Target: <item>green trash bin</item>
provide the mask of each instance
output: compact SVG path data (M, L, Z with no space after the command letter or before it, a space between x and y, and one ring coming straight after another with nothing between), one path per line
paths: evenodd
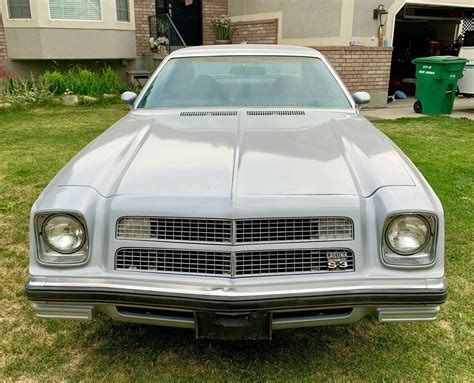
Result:
M415 112L427 115L448 114L452 113L455 95L456 93L458 80L462 77L463 67L468 60L454 56L433 56L429 57L425 57L412 60L412 63L416 65L416 101L414 105Z

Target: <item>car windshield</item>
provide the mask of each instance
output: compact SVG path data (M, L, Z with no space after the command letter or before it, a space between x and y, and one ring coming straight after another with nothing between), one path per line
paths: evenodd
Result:
M285 107L290 106L324 108L344 108L351 107L348 99L340 86L323 61L317 58L305 57L270 56L220 56L216 57L172 58L162 69L149 86L138 104L138 108L222 107Z

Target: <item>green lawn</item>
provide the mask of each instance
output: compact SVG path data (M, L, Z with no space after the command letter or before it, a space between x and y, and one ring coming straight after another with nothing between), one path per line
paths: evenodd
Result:
M53 107L0 114L0 256L1 298L0 315L0 380L43 381L98 381L189 381L193 380L232 381L326 381L330 380L383 381L474 381L474 303L473 289L474 229L474 121L446 117L411 119L375 123L406 152L425 175L443 202L447 220L447 276L450 288L450 295L437 321L426 323L383 324L367 321L352 325L275 332L273 342L227 342L195 341L191 331L114 323L103 317L94 322L37 320L23 292L23 285L27 279L28 249L28 218L31 205L44 186L73 154L127 112L126 105L114 105L94 108L81 107L73 108Z

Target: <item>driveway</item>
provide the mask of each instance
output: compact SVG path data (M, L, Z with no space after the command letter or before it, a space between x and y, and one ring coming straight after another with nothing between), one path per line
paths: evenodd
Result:
M411 97L404 100L396 100L383 108L364 108L362 112L365 117L370 120L387 119L395 119L407 117L423 117L424 115L415 113L413 109L414 98ZM465 98L461 97L455 99L454 109L451 117L461 118L462 117L474 120L474 97L470 98Z

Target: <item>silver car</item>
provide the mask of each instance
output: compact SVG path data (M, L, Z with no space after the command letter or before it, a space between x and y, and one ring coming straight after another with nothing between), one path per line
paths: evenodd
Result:
M287 46L231 45L219 47L197 47L178 50L165 59L138 97L128 91L121 97L130 104L131 112L78 153L51 182L32 207L30 227L30 276L25 290L40 318L93 319L100 311L114 320L194 329L197 338L242 339L271 339L273 330L356 322L368 316L381 322L434 320L448 292L444 279L444 217L439 199L411 161L384 135L360 115L359 106L371 98L361 91L351 96L326 59L314 49Z

